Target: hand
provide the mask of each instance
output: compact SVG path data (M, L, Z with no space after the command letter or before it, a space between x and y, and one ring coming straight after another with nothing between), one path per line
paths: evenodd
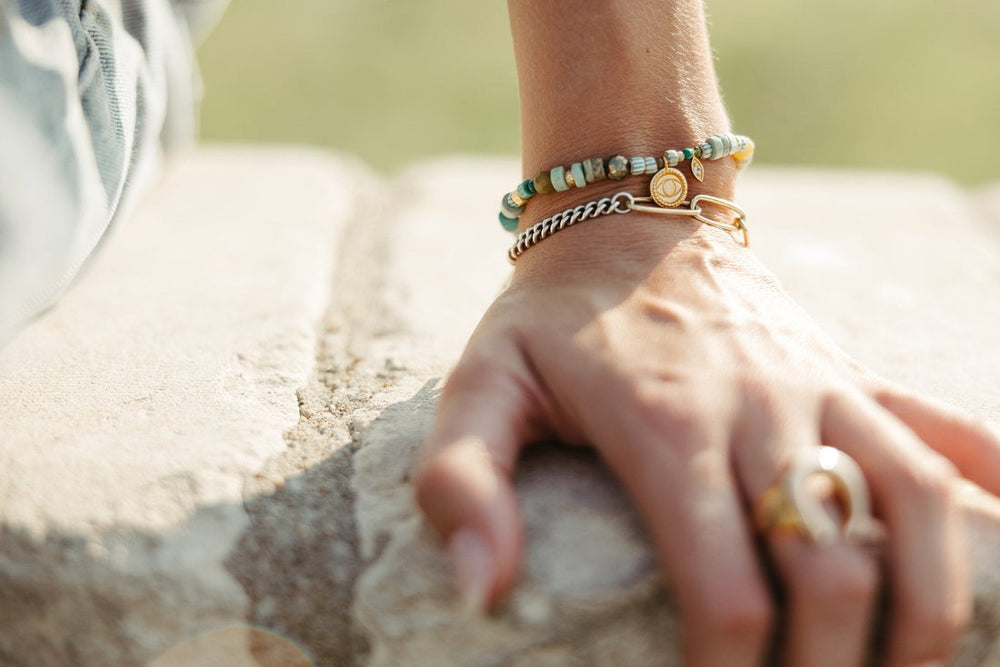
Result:
M953 481L961 475L1000 495L1000 440L994 432L943 406L898 389L850 360L788 297L771 274L753 256L718 230L636 214L567 230L531 249L519 262L511 283L487 312L447 384L417 478L418 503L449 544L460 590L470 607L492 604L514 584L524 539L510 477L522 445L549 438L594 447L623 482L645 520L684 621L684 649L687 665L756 665L762 662L776 625L777 602L765 579L763 558L777 573L785 600L782 656L790 665L856 665L865 659L879 587L888 587L891 598L886 664L915 665L944 660L970 614L969 575ZM748 508L797 451L823 444L837 447L856 460L866 475L878 516L887 530L885 571L868 552L852 545L815 546L794 535L771 533L757 546Z

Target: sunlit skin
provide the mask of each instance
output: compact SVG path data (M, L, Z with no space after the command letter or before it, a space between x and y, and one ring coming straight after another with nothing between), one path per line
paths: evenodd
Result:
M498 601L515 582L525 540L510 477L522 446L544 438L593 447L622 481L645 520L668 584L682 612L685 665L734 667L760 665L776 631L776 601L764 574L747 508L775 478L796 451L824 444L839 448L860 464L887 535L886 564L881 571L870 553L854 545L815 546L788 532L768 533L763 544L786 597L781 655L790 666L855 666L865 659L879 590L889 590L891 609L885 664L896 666L943 664L970 615L969 571L955 489L962 476L1000 495L1000 439L992 428L875 376L841 351L790 298L756 256L720 229L634 212L608 225L585 223L533 246L517 263L511 283L487 311L447 384L417 477L417 500L456 560L456 580L467 605L483 608ZM520 83L524 175L591 156L643 154L694 145L709 135L730 130L716 82L700 1L648 0L536 2L511 0L509 5ZM565 207L623 188L641 191L640 178L532 199L520 221L523 228ZM702 192L731 199L737 172L733 160L706 162L704 183L688 176L689 198Z

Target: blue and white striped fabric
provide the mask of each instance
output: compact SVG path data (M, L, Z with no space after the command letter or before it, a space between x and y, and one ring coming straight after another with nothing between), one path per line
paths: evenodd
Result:
M157 171L163 150L195 138L198 86L192 48L193 20L204 23L217 16L225 2L213 0L0 0L0 345L7 341L17 328L51 306L74 279L113 223L125 217L134 196Z

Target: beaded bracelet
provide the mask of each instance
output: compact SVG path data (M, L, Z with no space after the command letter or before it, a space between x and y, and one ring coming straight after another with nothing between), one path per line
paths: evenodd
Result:
M649 206L656 200L652 197L638 197L626 192L619 192L613 196L591 201L552 215L520 233L508 251L508 259L512 265L529 249L555 233L580 222L613 214L625 214L636 211L667 215L688 216L702 223L725 230L731 234L742 234L741 245L749 247L749 231L746 223L747 217L745 212L733 202L722 198L702 194L682 203L688 208ZM703 215L702 202L712 204L737 214L733 223L722 222Z
M661 157L647 156L626 157L620 154L607 159L595 157L572 163L568 169L561 165L540 172L535 178L522 181L517 187L502 198L499 220L505 230L515 232L526 202L535 195L586 187L589 184L607 179L620 181L630 175L654 174L650 192L660 205L668 208L679 205L687 196L687 180L675 167L685 160L689 161L693 176L699 181L704 180L704 166L699 159L717 160L732 155L740 168L752 161L754 142L747 136L724 133L710 136L697 146L677 150L669 149L664 151Z

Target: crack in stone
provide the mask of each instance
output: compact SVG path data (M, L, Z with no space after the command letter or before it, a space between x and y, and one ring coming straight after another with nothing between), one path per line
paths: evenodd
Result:
M371 187L356 194L355 210L338 243L339 253L332 278L331 301L322 321L316 351L316 365L308 385L298 391L300 421L286 433L287 450L271 460L244 485L244 505L251 524L227 560L227 569L241 583L250 601L249 622L294 640L317 664L350 667L364 663L369 652L368 641L352 617L355 581L366 565L360 553L353 487L353 455L362 445L364 430L377 413L378 395L393 386L406 370L392 368L369 353L372 340L385 332L393 319L383 296L383 277L388 250L388 219L382 206L371 204L386 199ZM267 665L266 646L250 646L256 658Z

